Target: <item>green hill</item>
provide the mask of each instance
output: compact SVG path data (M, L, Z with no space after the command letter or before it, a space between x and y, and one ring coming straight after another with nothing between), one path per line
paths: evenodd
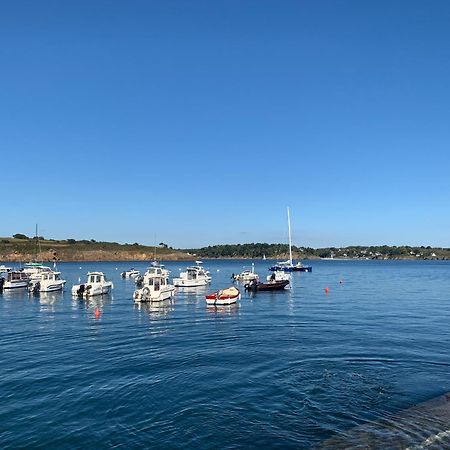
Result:
M57 261L122 261L153 260L155 253L155 248L152 246L144 246L137 243L131 244L120 244L113 242L97 242L93 240L76 240L72 239L60 240L28 238L22 235L14 235L21 237L7 238L0 238L0 261L18 261L22 262L30 260ZM193 259L187 253L164 246L158 246L156 249L156 255L158 259L169 260L182 260Z

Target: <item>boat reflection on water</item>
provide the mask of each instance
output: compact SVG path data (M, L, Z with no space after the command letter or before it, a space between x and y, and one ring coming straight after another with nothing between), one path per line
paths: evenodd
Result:
M6 300L10 300L12 301L19 300L23 300L28 298L28 292L26 288L25 286L25 288L7 289L0 293L0 297L1 297Z
M235 316L239 314L239 310L240 306L239 303L233 303L235 304L219 306L213 305L207 305L206 309L208 313L212 315L229 316Z
M450 392L397 413L386 419L353 428L339 436L333 437L322 443L321 449L375 449L448 449L450 441Z
M73 309L89 309L102 308L107 305L113 304L113 296L110 294L103 294L105 295L91 297L87 299L75 297L72 297L72 305Z
M208 290L208 286L204 286L190 287L184 287L180 289L176 288L175 295L186 300L188 304L196 304L204 302L204 297Z
M41 311L49 310L53 311L56 303L63 299L63 295L64 295L62 291L56 291L52 292L41 292L37 297L41 306Z
M167 300L156 302L134 302L134 308L147 314L152 319L160 319L165 317L169 315L174 309L175 301L172 299L165 299Z

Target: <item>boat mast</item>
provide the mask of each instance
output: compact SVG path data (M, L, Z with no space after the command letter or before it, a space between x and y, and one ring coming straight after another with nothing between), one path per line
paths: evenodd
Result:
M41 262L42 262L41 255L41 246L40 241L38 235L38 224L36 224L35 230L35 234L37 242L38 252L38 261Z
M289 207L287 207L288 225L288 229L289 247L289 261L291 266L293 264L292 255L292 250L291 237L291 233L290 216L290 212Z

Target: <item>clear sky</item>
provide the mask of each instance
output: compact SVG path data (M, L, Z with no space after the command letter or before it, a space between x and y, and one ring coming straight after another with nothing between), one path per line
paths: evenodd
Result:
M450 1L438 1L338 1L247 1L243 0L203 1L110 1L2 1L0 15L0 136L2 203L0 218L0 237L19 232L32 235L36 221L44 237L106 240L153 244L155 239L178 248L222 243L287 241L286 206L291 208L294 244L312 246L373 244L450 246Z

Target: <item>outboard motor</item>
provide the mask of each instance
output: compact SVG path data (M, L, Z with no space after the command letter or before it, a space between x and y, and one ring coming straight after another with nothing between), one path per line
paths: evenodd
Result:
M251 291L255 292L257 289L257 281L255 280L253 280L248 283L245 284L244 287L246 291Z
M138 288L141 288L143 285L143 280L144 280L143 276L139 276L138 278L137 276L135 283Z
M77 295L80 297L82 297L84 293L85 289L85 285L83 284L82 283L77 291Z
M35 295L39 294L40 290L40 282L36 282L33 286L32 289L32 293Z
M4 288L5 279L4 277L0 277L0 293L2 293Z

